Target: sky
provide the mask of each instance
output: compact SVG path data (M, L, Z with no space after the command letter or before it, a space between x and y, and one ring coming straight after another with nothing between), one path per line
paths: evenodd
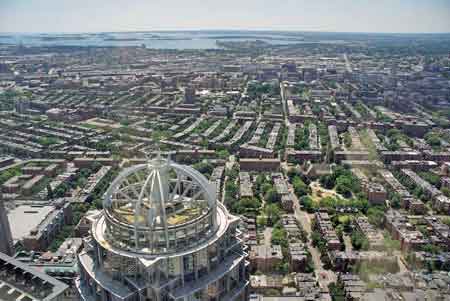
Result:
M284 30L346 32L394 32L398 33L423 32L450 32L450 0L0 0L0 32L84 32L129 31L218 29Z

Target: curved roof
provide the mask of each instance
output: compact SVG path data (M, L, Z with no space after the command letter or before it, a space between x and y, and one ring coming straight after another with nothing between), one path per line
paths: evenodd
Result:
M108 223L124 228L144 233L164 233L166 241L169 241L169 229L177 229L201 221L207 220L214 229L218 225L216 216L217 204L214 188L204 176L190 166L180 165L168 160L159 157L144 164L136 165L126 169L113 181L106 193L104 201L104 211ZM211 219L206 218L211 215Z

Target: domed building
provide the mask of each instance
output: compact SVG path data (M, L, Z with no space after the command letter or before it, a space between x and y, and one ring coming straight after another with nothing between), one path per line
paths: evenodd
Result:
M81 300L109 301L118 300L134 301L193 300L247 300L248 279L246 255L237 226L239 219L228 212L224 205L217 201L214 188L205 177L191 167L177 164L169 160L158 158L148 162L125 169L112 183L105 195L103 211L96 217L92 225L90 237L86 239L83 250L78 256L80 275L77 285Z

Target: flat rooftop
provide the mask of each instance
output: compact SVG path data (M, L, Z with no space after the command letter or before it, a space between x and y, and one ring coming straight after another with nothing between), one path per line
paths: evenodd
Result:
M31 230L35 228L56 208L52 206L40 206L20 205L12 210L8 213L8 217L12 234L13 240L16 241L20 240L29 234Z

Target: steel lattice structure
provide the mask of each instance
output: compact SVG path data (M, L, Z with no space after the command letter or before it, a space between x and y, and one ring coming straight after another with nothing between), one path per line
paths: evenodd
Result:
M248 275L246 269L245 253L237 226L239 219L229 214L226 208L216 200L215 187L201 174L191 167L177 164L159 157L146 163L127 168L114 180L105 194L104 209L93 222L91 237L86 241L85 248L79 256L80 270L80 278L77 286L82 300L243 300L247 297Z

